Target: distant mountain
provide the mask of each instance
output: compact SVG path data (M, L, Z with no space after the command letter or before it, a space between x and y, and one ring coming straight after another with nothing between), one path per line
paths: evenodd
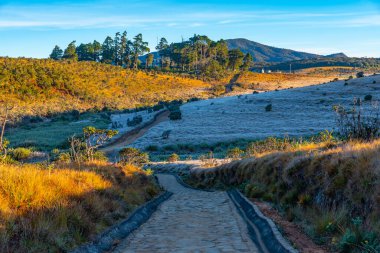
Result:
M229 49L234 49L239 48L242 52L246 53L250 53L253 57L255 62L278 63L319 58L349 58L343 53L337 53L325 56L321 55L303 52L287 49L278 48L262 44L242 38L232 39L225 40ZM157 52L153 52L155 61L154 65L158 64L157 59L161 58L160 57ZM139 57L140 61L145 62L146 55Z
M277 63L289 61L308 59L316 58L321 57L320 55L301 52L296 51L287 49L283 49L269 46L245 39L240 38L238 39L230 39L226 40L229 49L234 49L238 48L245 53L250 53L253 57L255 62L266 62Z
M349 58L346 54L342 53L334 53L336 54L332 54L324 56L324 58Z

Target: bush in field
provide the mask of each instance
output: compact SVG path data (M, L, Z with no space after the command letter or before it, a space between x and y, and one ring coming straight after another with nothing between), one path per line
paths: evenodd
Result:
M27 159L31 157L32 151L30 149L24 148L15 148L11 153L12 158L18 161L26 160Z
M132 120L128 119L127 121L127 125L131 127L135 126L139 124L143 121L143 119L141 115L136 115L138 116L134 116Z
M125 148L123 148L123 149L119 151L120 159L121 162L125 163L139 166L141 165L149 162L149 155L146 153L141 152L140 150L135 148L129 147Z
M91 161L95 159L95 155L99 147L106 143L108 141L119 132L115 130L103 129L98 129L89 125L88 127L83 128L83 137L77 137L73 136L69 139L70 145L70 154L72 161L79 162L87 161Z
M379 107L374 104L369 108L364 109L362 106L362 101L359 99L355 99L352 108L349 110L341 106L334 106L333 108L337 115L336 121L338 126L340 135L345 138L349 139L370 140L379 136L380 130L380 114Z
M180 109L180 105L179 104L175 104L173 105L169 105L168 108L170 112L169 116L170 120L178 120L182 119L182 114Z
M182 114L180 110L176 110L178 111L171 111L169 115L170 120L178 120L182 119Z
M167 130L162 133L162 138L164 139L168 139L170 135L171 130Z
M230 158L234 160L240 159L244 153L244 151L237 147L231 149L230 148L227 152L226 158Z
M357 78L361 78L364 77L364 72L358 72L356 75Z
M172 154L168 157L168 162L175 162L179 160L180 160L179 154L178 156L176 153L174 153Z
M80 112L77 110L73 110L71 113L72 117L76 120L79 120L80 118Z
M369 94L365 96L364 99L366 101L371 101L372 99L372 95L369 95Z
M155 145L150 145L146 147L145 150L150 152L154 152L159 150L159 147Z
M213 87L213 93L215 96L219 96L226 92L226 90L225 86L221 85L217 85Z

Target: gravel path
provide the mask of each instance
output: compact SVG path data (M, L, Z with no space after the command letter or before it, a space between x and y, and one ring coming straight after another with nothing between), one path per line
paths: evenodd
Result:
M163 253L174 252L178 253L187 252L258 252L255 246L249 238L245 224L237 212L233 204L225 192L207 192L194 190L186 188L177 182L174 176L170 175L158 175L160 183L169 191L175 193L172 197L161 205L151 218L130 236L126 240L122 242L115 252L120 253L129 253L148 252Z

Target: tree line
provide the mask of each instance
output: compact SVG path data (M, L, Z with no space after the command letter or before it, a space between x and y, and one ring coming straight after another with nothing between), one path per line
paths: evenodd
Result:
M224 75L227 71L246 70L252 67L253 59L249 53L245 54L239 49L233 49L229 50L227 44L224 40L213 41L204 35L195 35L185 41L169 44L166 38L161 38L156 47L157 52L156 56L160 56L156 60L155 68L166 70L199 74L214 78L218 78ZM123 33L117 32L113 38L108 35L102 44L96 40L91 43L76 45L76 41L71 42L64 51L59 46L55 46L50 56L51 59L58 60L65 59L83 61L93 61L136 69L139 68L149 68L153 67L154 59L155 55L151 53L144 56L144 62L140 62L140 56L150 52L148 45L143 39L142 34L138 34L130 40L127 35L126 30Z
M102 44L95 40L91 43L76 45L76 41L72 41L64 51L59 46L55 46L50 55L50 59L58 60L65 59L77 61L93 61L120 66L137 69L139 64L139 56L150 52L148 45L148 43L143 40L142 34L138 34L131 40L128 39L126 30L123 33L117 32L113 39L108 35Z

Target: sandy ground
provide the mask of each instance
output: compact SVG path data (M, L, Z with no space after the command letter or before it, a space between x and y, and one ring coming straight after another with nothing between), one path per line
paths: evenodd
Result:
M351 106L354 98L364 98L367 94L371 94L374 100L380 99L380 75L350 80L346 84L342 81L325 84L292 89L268 92L257 94L219 98L194 102L186 104L181 107L182 115L182 120L176 121L165 121L151 128L146 134L135 141L132 145L139 148L143 148L149 145L161 146L182 143L211 143L241 139L258 139L273 136L283 137L288 136L295 137L313 135L325 130L333 130L336 126L336 114L333 109L333 105ZM164 140L161 134L167 130L171 130L169 138ZM268 104L272 104L272 111L268 112L264 109Z

